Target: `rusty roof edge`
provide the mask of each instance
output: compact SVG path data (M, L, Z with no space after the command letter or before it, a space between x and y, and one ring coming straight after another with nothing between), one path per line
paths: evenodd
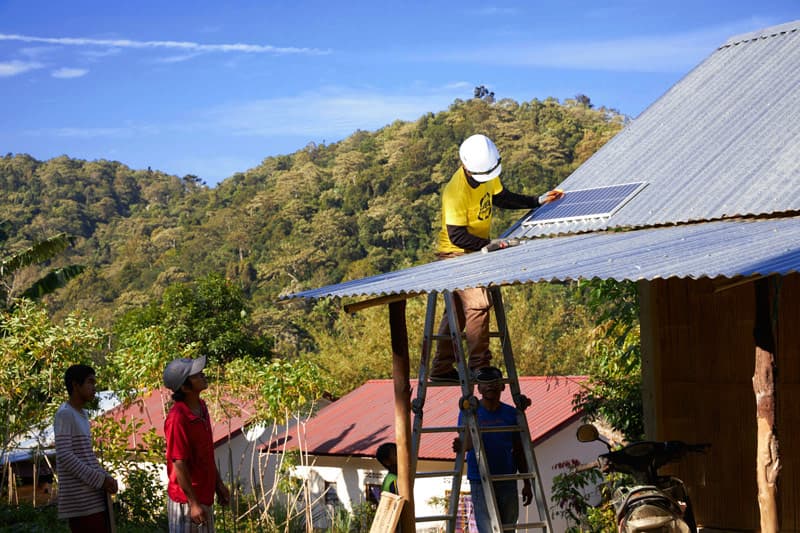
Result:
M737 45L762 38L773 37L779 34L784 34L796 31L800 28L800 20L797 20L785 23L741 34L730 37L719 49Z

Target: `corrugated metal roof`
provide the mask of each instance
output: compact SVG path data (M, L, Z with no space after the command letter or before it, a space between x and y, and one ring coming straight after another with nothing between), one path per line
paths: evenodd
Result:
M800 210L800 26L800 20L733 38L722 46L654 103L559 186L566 191L640 181L649 183L645 189L609 219L571 222L541 227L517 228L512 235L518 237L580 232L617 227L638 227Z
M298 430L302 439L303 449L314 455L374 456L377 447L384 442L395 442L393 380L370 380L362 386L324 408L313 418L272 443L269 450L296 449L298 445ZM586 378L582 376L561 376L557 377L519 377L521 392L532 400L532 405L526 412L533 442L538 443L564 424L575 419L579 415L573 412L572 399ZM456 425L461 387L430 387L427 392L424 419L424 427L443 427ZM428 433L421 440L419 458L453 460L452 444L453 433ZM507 386L501 401L514 405Z
M607 220L566 222L525 228L518 222L503 235L527 239L522 246L486 255L476 254L290 295L286 298L310 298L428 293L469 287L583 279L648 280L673 277L690 278L782 274L800 271L800 220L796 216L800 208L800 20L731 38L558 186L566 191L642 181L649 185ZM621 227L637 231L607 232Z
M438 292L470 287L586 279L649 280L660 278L707 278L756 275L787 274L800 271L800 216L779 219L723 221L620 232L596 233L528 240L519 246L485 254L475 253L371 277L292 294L287 298L313 298L369 296Z

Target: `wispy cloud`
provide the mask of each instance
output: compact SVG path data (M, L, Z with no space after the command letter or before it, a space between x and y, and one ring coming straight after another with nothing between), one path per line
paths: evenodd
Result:
M513 15L518 13L518 9L514 8L491 6L487 6L482 8L474 9L468 11L470 14L486 16L505 15Z
M74 68L59 68L51 73L52 77L62 79L68 79L81 77L85 75L89 72L88 69Z
M123 138L132 138L138 136L154 136L161 133L162 128L158 126L141 124L127 124L120 127L62 127L33 129L22 131L23 135L35 137L50 137L82 139Z
M453 86L387 94L376 90L333 88L307 92L294 96L258 100L221 106L205 113L198 127L209 127L236 135L268 136L295 135L317 138L324 137L329 140L347 135L358 129L377 129L398 120L414 120L424 113L446 109L453 99L464 95L463 84L459 83Z
M41 63L28 61L23 61L13 60L15 61L4 62L0 62L0 77L11 77L33 70L44 67Z
M419 55L416 59L422 61L438 61L530 67L629 72L683 72L723 43L731 34L746 31L752 24L752 20L741 23L712 27L697 31L666 35L628 36L615 39L593 40L509 42L501 45L487 45L480 47L452 49L435 54L428 52Z
M226 44L208 44L186 41L142 41L126 39L105 39L58 37L42 37L14 34L8 34L0 33L0 41L16 41L30 43L41 43L67 46L90 47L103 47L137 49L169 49L200 53L243 53L285 55L289 54L310 55L324 55L332 51L314 48L286 47L278 47L270 45L264 45L240 43Z
M167 64L178 63L190 60L194 58L200 54L182 54L180 55L174 55L161 57L154 59L154 62L159 63L163 63Z
M81 55L91 60L96 60L112 56L118 55L123 51L119 48L109 48L105 49L87 49L82 51Z

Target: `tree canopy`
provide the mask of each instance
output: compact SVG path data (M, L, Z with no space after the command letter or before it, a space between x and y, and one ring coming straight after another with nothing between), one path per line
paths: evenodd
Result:
M397 121L373 132L357 131L337 144L311 144L291 154L265 158L257 167L235 174L211 189L193 176L177 177L149 169L136 171L111 160L83 161L62 156L43 162L23 154L0 157L0 215L12 225L15 239L7 243L9 251L17 252L55 234L74 236L75 246L64 251L53 266L86 265L84 273L44 301L57 320L78 309L107 328L153 323L167 315L178 321L168 334L201 343L222 355L244 341L230 338L231 334L275 341L247 350L287 357L309 353L332 365L335 339L346 331L364 341L377 315L353 319L327 306L275 303L282 294L399 269L433 260L433 248L440 215L440 190L458 166L458 146L465 137L481 131L493 138L503 155L503 184L514 192L537 195L551 189L615 134L626 119L609 108L593 107L584 95L562 102L552 98L519 102L482 91L480 97L454 101L446 111L425 114L413 122ZM542 313L533 317L528 306L516 306L519 314L509 319L536 321L524 329L537 332L544 340L523 339L515 344L531 362L527 370L541 372L565 367L563 361L580 361L582 348L568 338L584 336L590 323L582 309L568 309L567 297L557 289L538 286L524 289L523 297ZM247 315L246 325L239 323L225 334L214 321L235 324L234 316L211 318L215 298L222 298ZM494 235L509 226L522 213L502 210L495 216ZM391 366L388 352L380 371L366 361L362 375L375 371L382 378ZM211 274L227 281L225 285L209 286ZM570 355L559 362L554 356L566 350Z

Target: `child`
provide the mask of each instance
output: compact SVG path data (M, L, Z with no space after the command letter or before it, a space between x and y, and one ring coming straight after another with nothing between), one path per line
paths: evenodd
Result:
M398 494L397 481L397 449L395 443L384 443L377 448L376 455L376 459L389 471L385 477L382 484L382 491Z

